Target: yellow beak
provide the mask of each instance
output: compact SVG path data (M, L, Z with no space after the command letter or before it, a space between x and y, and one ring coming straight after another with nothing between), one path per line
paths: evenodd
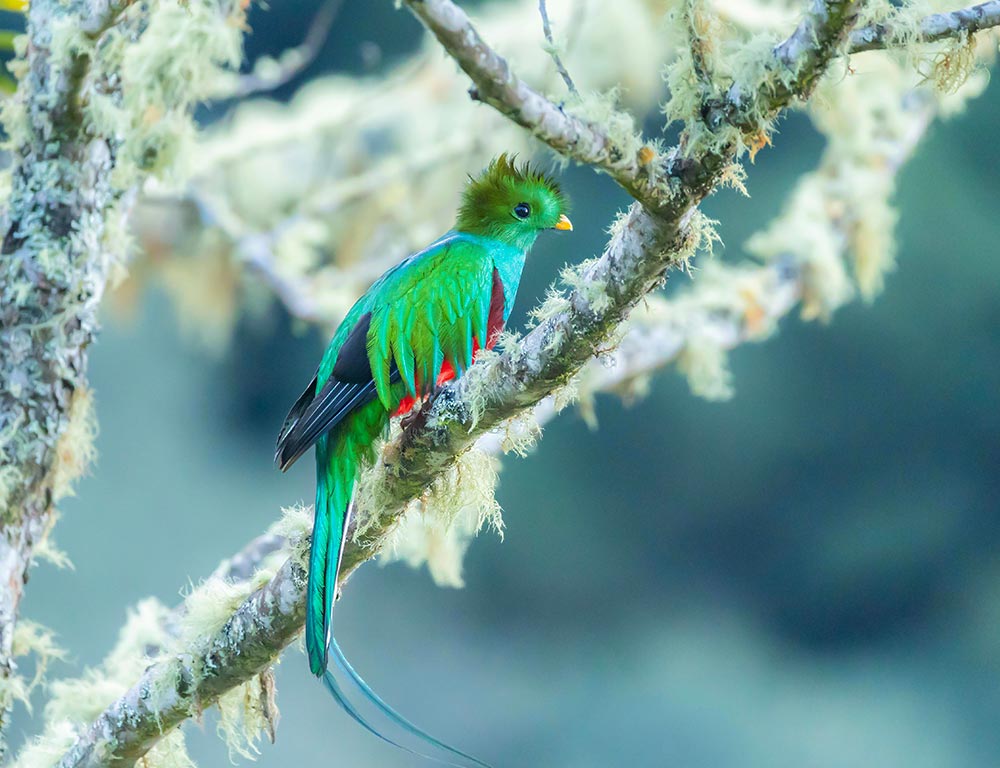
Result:
M564 214L562 214L559 219L557 223L555 224L554 229L562 231L572 231L573 227L572 223L568 217Z

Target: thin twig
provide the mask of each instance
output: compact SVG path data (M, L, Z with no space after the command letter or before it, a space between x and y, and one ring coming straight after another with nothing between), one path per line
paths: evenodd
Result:
M906 42L929 43L949 39L957 39L963 35L970 35L983 30L1000 26L1000 0L991 0L984 3L947 13L938 13L927 16L920 23L918 33L914 36L910 35L909 27L904 28L894 23L892 19L881 23L855 29L850 35L848 53L855 53L888 48L901 45L905 36Z
M688 0L685 9L685 18L688 34L693 69L705 95L711 94L713 89L713 80L705 39L707 30L707 26L704 14L708 12L704 5L703 0Z
M563 80L570 93L575 96L579 96L577 89L568 71L564 65L560 57L554 40L550 22L547 11L546 0L539 0L539 11L542 21L544 35L548 45L548 51L553 61L560 76Z
M258 69L236 77L234 83L223 95L228 98L239 99L258 93L272 91L288 83L310 66L322 50L344 0L326 0L312 19L305 38L301 44L282 53L277 59L278 69L264 74Z

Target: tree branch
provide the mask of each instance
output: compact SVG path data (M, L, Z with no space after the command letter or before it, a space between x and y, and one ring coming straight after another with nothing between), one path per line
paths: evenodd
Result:
M464 11L449 0L404 0L404 4L425 26L475 84L469 93L473 98L488 104L559 153L606 172L638 200L653 203L653 196L647 184L642 184L645 176L640 159L621 142L610 137L603 126L572 115L529 86L512 71L507 61L484 41Z
M579 96L577 89L568 71L562 61L557 49L554 39L550 21L548 15L546 0L539 0L539 12L542 22L544 36L549 47L549 52L552 59L560 76L570 93L575 96Z
M949 39L957 39L963 35L970 35L983 30L1000 26L1000 0L992 0L981 4L947 13L930 14L921 21L915 35L910 25L903 25L889 21L855 29L850 33L848 53L854 53L884 49L899 45L903 41L919 43L929 43Z
M293 558L287 561L268 584L251 595L217 633L201 641L189 650L149 667L135 686L115 702L85 731L57 765L61 768L95 768L112 765L123 768L134 765L161 737L185 720L215 703L223 693L265 671L284 648L301 632L305 616L306 572Z
M851 0L811 0L810 8L790 37L774 48L763 79L760 83L734 82L723 97L706 101L702 110L702 119L711 132L717 132L728 126L736 127L745 135L751 136L760 133L764 121L797 98L804 98L808 96L856 21L860 4Z
M228 99L240 99L253 95L278 89L298 76L311 65L321 51L344 0L326 0L312 19L302 44L283 52L277 60L268 57L256 63L254 70L248 73L234 75L232 82L223 88L219 96Z

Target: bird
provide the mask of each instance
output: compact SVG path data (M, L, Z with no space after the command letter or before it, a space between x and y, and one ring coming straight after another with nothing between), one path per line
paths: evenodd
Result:
M352 681L371 704L410 734L452 756L483 766L483 762L434 738L389 707L352 668L335 640L332 623L337 581L352 510L354 488L359 471L374 461L376 442L386 434L391 417L405 415L443 384L464 375L481 349L492 349L510 317L527 254L543 230L572 231L567 199L555 179L503 152L465 186L453 228L421 250L409 256L385 272L348 311L329 344L310 383L288 412L277 439L275 463L284 472L311 448L315 446L316 492L308 574L305 632L306 652L311 672L322 680L339 705L356 721L383 741L429 758L389 738L369 722L350 701L328 667L331 652L338 668Z

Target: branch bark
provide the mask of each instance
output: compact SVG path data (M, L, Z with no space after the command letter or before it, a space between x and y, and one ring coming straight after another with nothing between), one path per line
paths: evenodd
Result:
M607 172L637 199L616 229L602 256L581 268L577 288L538 327L496 359L475 365L465 377L438 392L399 438L387 444L360 497L378 499L378 509L359 507L358 518L376 518L367 528L377 539L393 526L409 502L418 496L482 435L512 416L525 412L568 381L591 359L611 332L648 293L662 283L666 270L687 256L699 236L697 204L715 185L736 149L710 157L688 157L677 148L650 170L636 155L627 157L600 126L567 114L515 76L507 62L484 42L462 10L447 0L404 0L404 5L421 20L474 82L473 96L489 104L562 154ZM305 573L290 559L269 584L251 596L218 633L181 655L150 667L138 684L101 715L60 762L60 766L132 765L168 730L215 701L224 692L265 669L301 629L304 613ZM807 89L831 60L854 20L851 2L816 3L807 25L793 34L796 60L788 49L781 65L794 66L800 86ZM351 542L344 552L341 581L375 553L372 548ZM798 94L793 88L776 95L768 87L767 112L774 114Z
M320 53L343 3L343 0L326 0L316 13L309 26L305 37L302 43L283 52L277 61L269 58L262 67L260 61L251 73L233 75L233 82L221 91L220 98L239 99L276 90L302 74L315 60Z
M291 558L280 569L269 583L249 597L218 632L184 653L149 667L134 687L109 707L82 735L58 763L59 768L108 766L125 767L134 765L162 736L185 720L213 704L222 694L267 669L274 661L277 654L301 632L305 617L306 572Z
M602 126L571 114L532 88L515 74L506 60L485 42L463 10L449 0L404 0L404 4L424 25L473 82L469 96L489 105L559 153L606 172L638 200L653 203L653 191L643 182L645 175L639 157L608 135Z

